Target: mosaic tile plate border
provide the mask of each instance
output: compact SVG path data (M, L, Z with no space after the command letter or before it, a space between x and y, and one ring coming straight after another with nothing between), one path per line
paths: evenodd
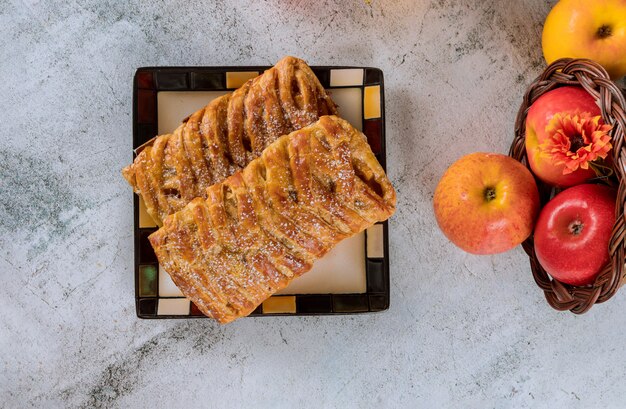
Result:
M261 305L249 316L302 315L325 315L376 312L388 309L390 296L389 283L389 260L388 223L384 222L368 228L365 234L366 274L366 292L357 294L303 294L272 296ZM259 66L243 67L145 67L137 69L134 79L133 96L133 149L136 149L158 134L157 92L162 91L215 91L236 89L248 79L257 76L269 67ZM134 196L135 280L136 312L139 318L199 318L204 316L193 303L183 297L171 281L164 279L166 272L161 269L147 238L156 228L137 195ZM367 67L314 67L313 70L326 89L355 88L360 90L362 97L362 130L382 166L386 168L384 97L383 73L380 69Z

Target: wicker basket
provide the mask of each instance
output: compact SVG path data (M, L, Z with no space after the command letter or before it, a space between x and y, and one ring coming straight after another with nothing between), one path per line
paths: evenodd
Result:
M516 119L515 130L515 137L508 154L528 167L525 146L525 124L527 112L534 101L546 92L564 85L580 85L595 98L600 107L603 120L614 127L611 132L613 148L614 170L619 183L616 211L616 221L609 246L611 261L606 265L593 284L586 286L572 286L552 279L540 265L535 254L532 235L522 245L529 257L533 276L538 286L542 289L549 304L557 310L569 310L574 313L581 314L587 311L596 303L605 302L615 294L624 280L626 247L626 232L624 208L626 197L626 147L624 143L626 128L626 99L619 87L611 81L604 68L592 61L580 59L561 59L553 63L528 87ZM554 189L537 179L542 205L549 201Z

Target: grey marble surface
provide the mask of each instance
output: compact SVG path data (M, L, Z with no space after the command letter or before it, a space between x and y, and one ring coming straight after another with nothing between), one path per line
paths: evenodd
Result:
M360 1L155 1L133 2L0 0L0 301L0 406L10 408L36 407L112 407L127 408L232 407L617 408L626 406L623 383L626 376L626 296L621 294L582 317L551 311L533 282L522 249L491 257L470 256L449 244L435 226L431 203L436 182L448 165L463 154L475 151L506 152L512 135L514 117L525 87L544 67L540 45L541 25L552 3L533 1L391 1L373 0L371 7ZM380 67L385 72L389 175L398 190L398 212L391 220L391 308L386 313L341 317L243 319L223 328L208 320L176 321L136 319L134 307L131 192L118 171L131 160L131 84L135 68L150 65L270 65L286 54L299 56L316 65L364 65Z

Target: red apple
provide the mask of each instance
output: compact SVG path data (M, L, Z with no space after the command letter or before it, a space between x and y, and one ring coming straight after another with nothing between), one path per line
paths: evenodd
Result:
M542 210L535 226L534 241L536 255L542 267L554 278L564 283L579 286L592 283L596 277L609 260L608 246L615 219L616 191L604 185L584 184L564 190L547 203Z
M476 254L493 254L507 251L524 241L530 234L539 209L539 195L534 179L529 170L516 160L504 155L492 153L472 153L461 158L450 166L441 179L434 194L434 211L439 226L448 239L465 251Z
M528 112L526 120L526 148L529 164L535 175L545 182L554 186L567 187L582 183L596 176L595 172L584 164L586 158L592 160L597 157L606 157L610 146L608 134L597 140L595 130L607 131L608 127L602 123L601 118L593 118L601 115L600 110L592 96L580 87L566 86L545 93L532 104ZM560 159L578 158L582 166L573 171L563 163L558 163ZM562 149L555 155L555 144Z

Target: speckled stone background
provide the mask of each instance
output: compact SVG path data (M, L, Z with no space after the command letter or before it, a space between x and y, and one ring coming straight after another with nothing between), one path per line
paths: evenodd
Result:
M470 256L450 245L436 227L430 203L437 180L449 164L461 155L474 151L506 152L512 135L514 117L525 87L544 67L540 45L542 23L553 1L390 1L374 0L370 6L359 0L328 1L67 1L0 0L0 342L0 406L8 408L103 407L136 408L229 407L619 408L625 407L626 351L626 294L621 294L582 317L551 311L533 282L522 249L491 257ZM364 65L380 67L385 72L389 175L399 191L398 213L391 219L391 309L385 313L344 317L242 319L224 328L208 320L174 321L136 319L134 307L131 193L119 170L131 160L131 86L135 68L150 65L270 65L288 53L318 65Z

